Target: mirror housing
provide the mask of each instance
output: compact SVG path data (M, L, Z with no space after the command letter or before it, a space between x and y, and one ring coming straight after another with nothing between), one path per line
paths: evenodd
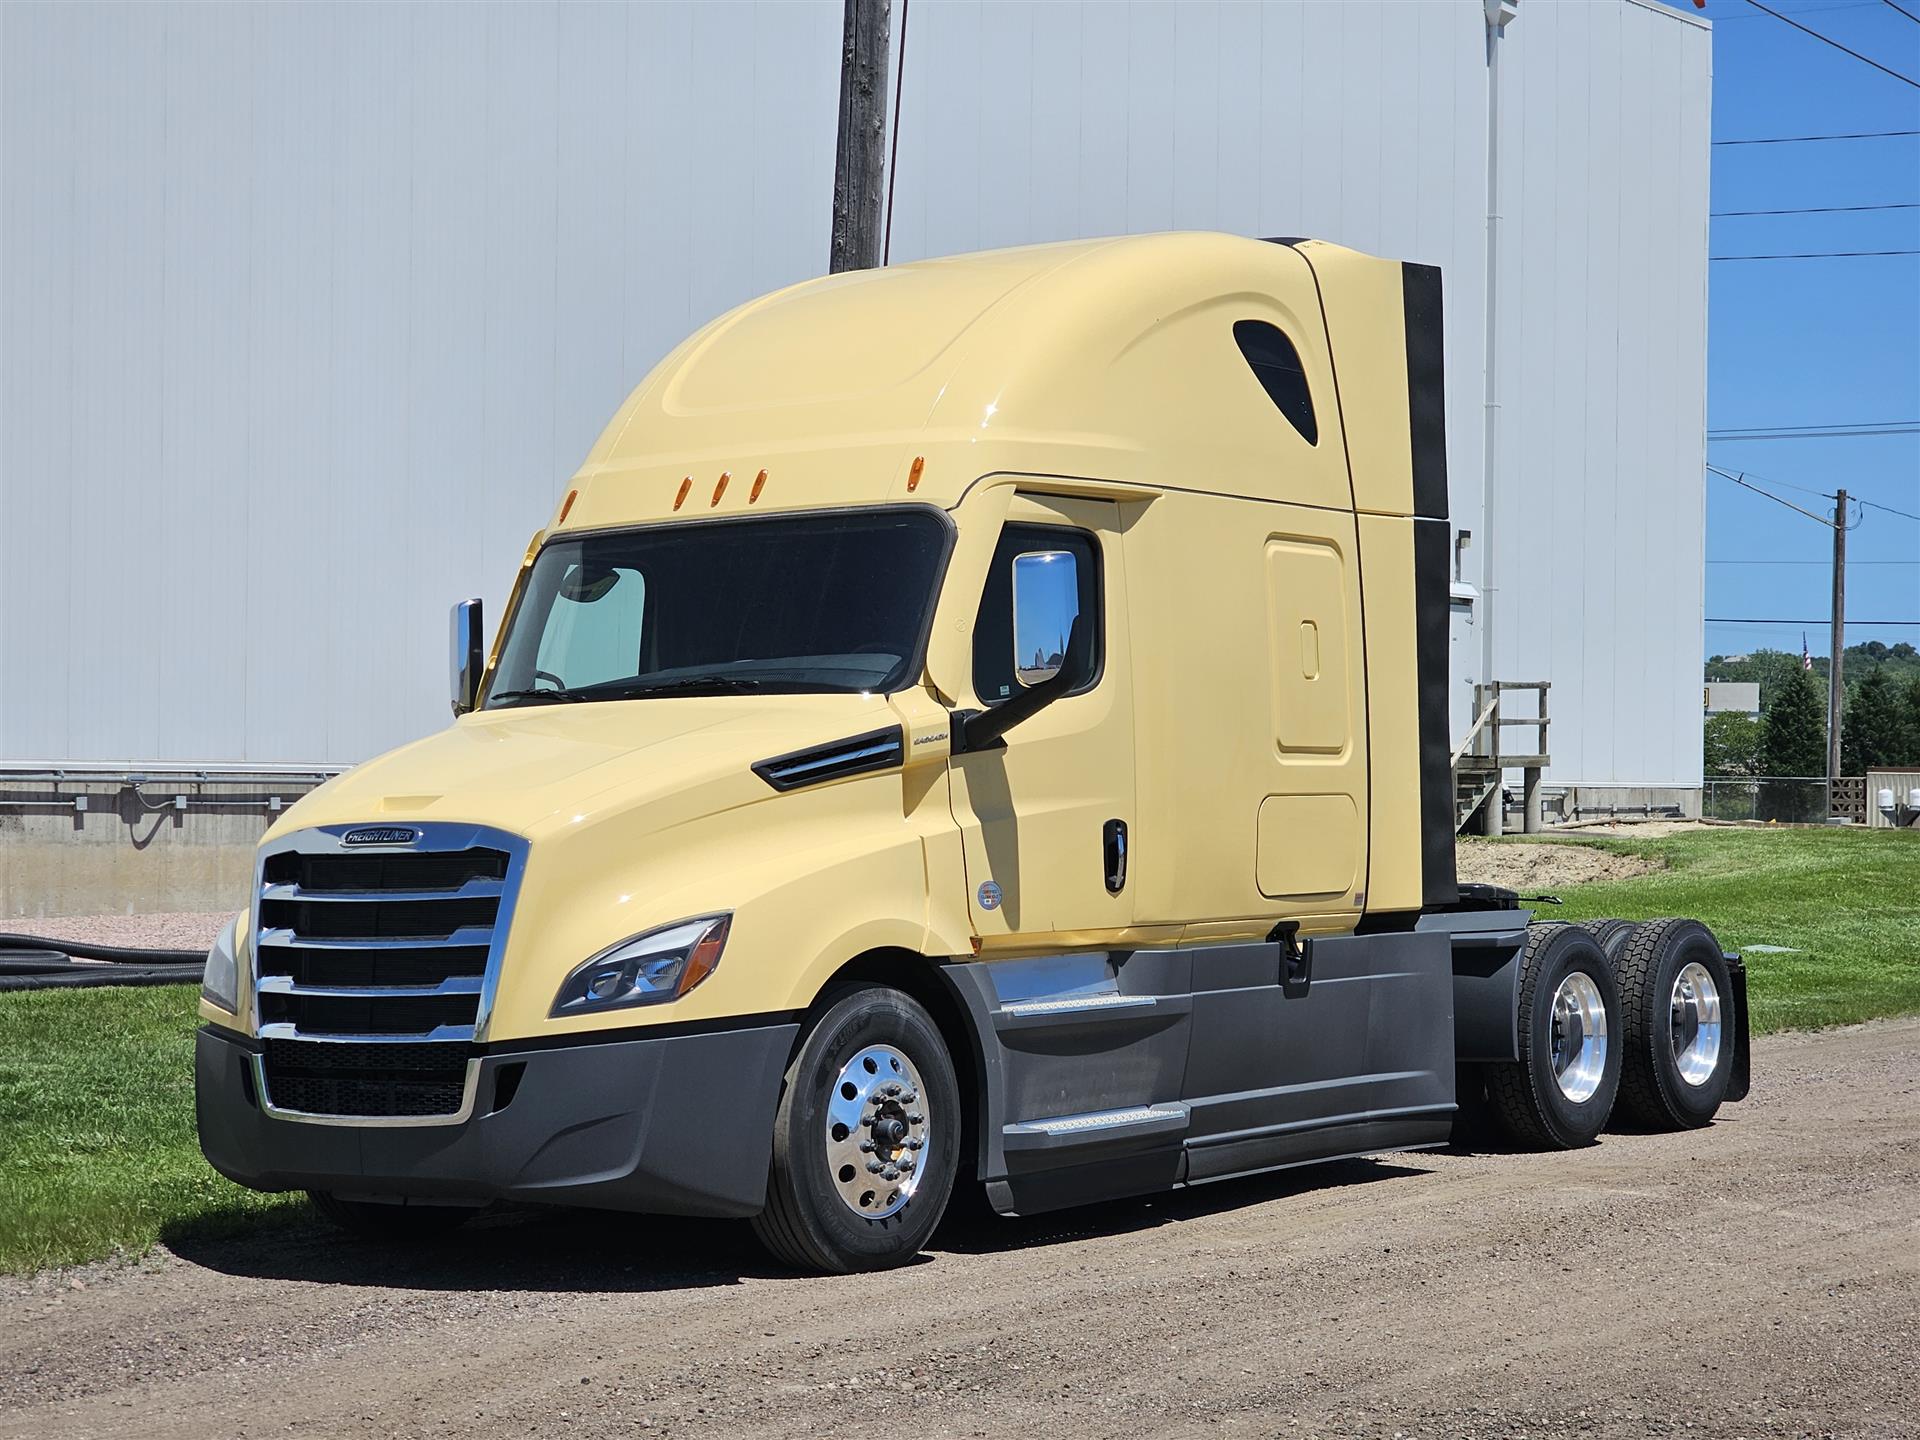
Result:
M485 659L481 599L473 598L455 603L450 612L451 665L450 674L452 711L456 718L476 708Z
M1001 705L980 711L957 712L952 727L952 753L967 753L995 746L1006 732L1081 685L1091 675L1091 636L1082 616L1074 616L1061 665L1051 676L1025 689Z

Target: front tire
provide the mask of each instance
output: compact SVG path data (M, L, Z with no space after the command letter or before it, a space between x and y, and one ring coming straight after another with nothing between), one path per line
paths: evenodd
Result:
M767 1203L752 1223L755 1234L776 1259L796 1268L839 1273L884 1269L902 1264L922 1249L947 1207L958 1167L961 1120L957 1081L945 1043L927 1011L907 994L889 987L864 986L842 992L814 1022L788 1069L775 1118Z
M1567 1149L1590 1144L1605 1126L1611 1112L1621 1076L1620 999L1611 964L1596 938L1581 926L1545 922L1529 926L1527 943L1520 957L1518 1029L1519 1061L1485 1066L1488 1097L1504 1131L1515 1140L1541 1149Z
M1700 921L1676 918L1639 924L1616 959L1623 1009L1624 1066L1620 1089L1621 1109L1632 1121L1661 1130L1697 1128L1710 1123L1727 1093L1735 1060L1733 991L1726 961L1712 932Z

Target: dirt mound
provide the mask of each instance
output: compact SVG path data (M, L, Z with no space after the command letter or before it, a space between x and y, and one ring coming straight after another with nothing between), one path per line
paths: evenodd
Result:
M1460 880L1496 884L1525 892L1586 883L1631 878L1664 868L1662 862L1564 841L1492 842L1461 838L1456 843L1456 863Z

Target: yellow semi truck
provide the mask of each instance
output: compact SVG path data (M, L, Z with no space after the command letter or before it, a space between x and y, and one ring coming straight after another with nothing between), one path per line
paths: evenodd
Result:
M717 319L669 354L616 413L523 562L491 647L475 600L454 607L452 726L337 777L290 809L260 843L254 896L209 955L197 1052L198 1133L209 1161L245 1186L310 1190L327 1214L358 1229L424 1234L502 1200L746 1218L783 1261L832 1271L881 1267L916 1253L963 1182L1014 1214L1343 1156L1441 1145L1470 1101L1540 1145L1589 1143L1619 1101L1651 1124L1699 1126L1746 1087L1744 972L1698 923L1536 925L1510 893L1456 885L1447 690L1448 537L1439 272L1317 242L1178 233L1038 246L841 275L780 290Z

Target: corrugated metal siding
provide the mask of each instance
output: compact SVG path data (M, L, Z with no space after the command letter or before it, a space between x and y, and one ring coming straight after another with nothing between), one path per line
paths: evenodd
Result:
M1441 265L1446 272L1450 478L1457 522L1476 529L1481 469L1486 128L1482 9L1476 0L1443 0L1417 5L1370 0L1341 3L924 3L910 9L892 233L894 261L1017 243L1169 229L1216 229L1256 235L1310 235L1376 253Z
M1488 565L1493 586L1494 672L1500 678L1552 680L1554 783L1699 786L1702 774L1699 686L1703 623L1706 240L1708 200L1710 31L1657 6L1622 0L1608 4L1524 4L1502 43L1501 263L1496 350L1500 397Z
M0 759L355 761L445 720L446 605L478 592L496 613L529 533L549 518L564 481L627 391L687 331L741 300L819 272L827 255L841 7L826 0L802 5L0 5L0 541Z
M682 335L731 304L824 268L831 187L841 4L196 6L0 5L0 759L354 761L443 721L446 603L477 592L496 610L524 543L621 397ZM1035 240L1178 227L1311 235L1442 266L1447 278L1450 472L1455 522L1476 534L1467 579L1488 559L1481 510L1486 71L1479 0L1138 4L918 0L911 13L893 228L894 259ZM1576 6L1533 2L1509 31L1502 359L1500 676L1555 680L1555 779L1697 782L1707 34L1635 0ZM1647 553L1670 577L1648 590Z

